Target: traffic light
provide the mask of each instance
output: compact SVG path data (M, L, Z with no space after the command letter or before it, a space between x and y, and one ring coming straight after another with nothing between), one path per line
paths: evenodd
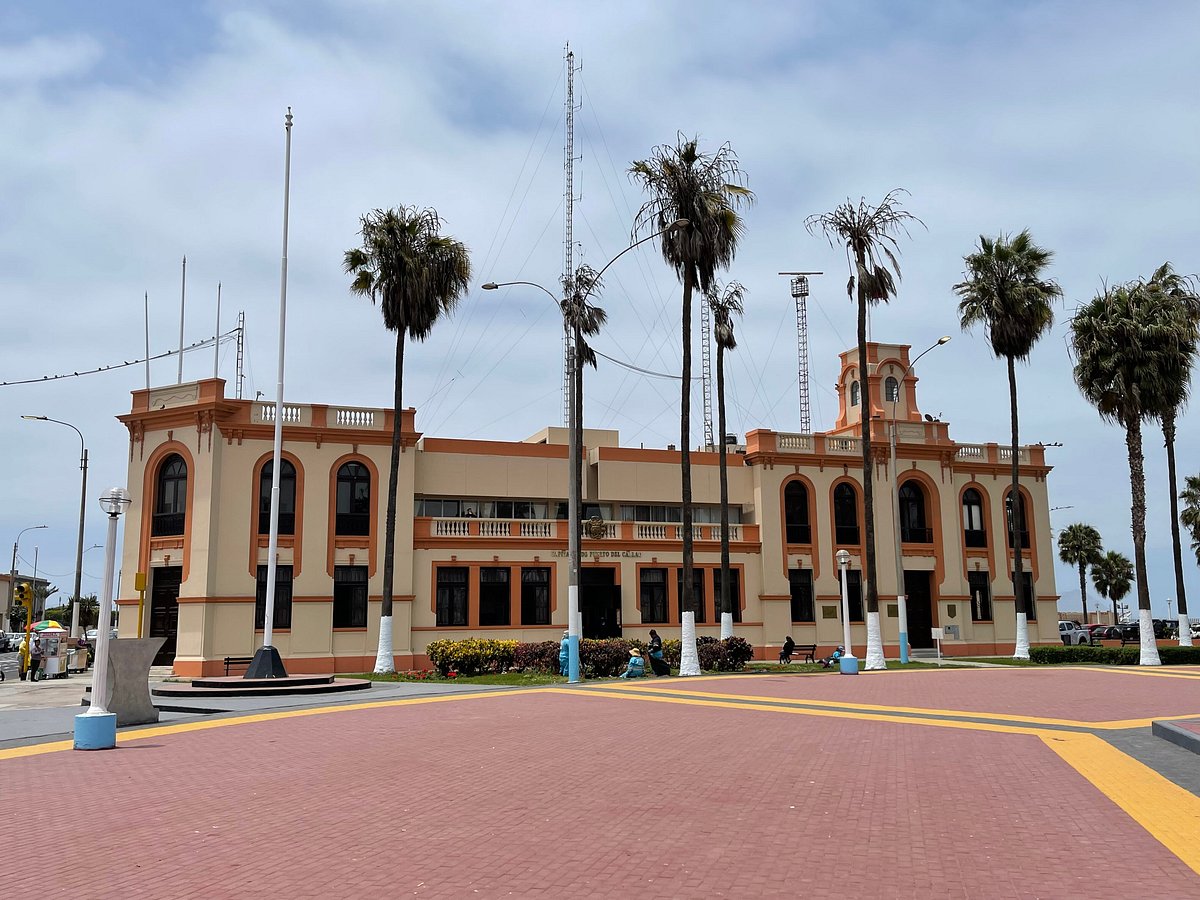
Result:
M31 587L29 583L21 583L16 586L15 600L22 605L28 606L32 603L33 595Z

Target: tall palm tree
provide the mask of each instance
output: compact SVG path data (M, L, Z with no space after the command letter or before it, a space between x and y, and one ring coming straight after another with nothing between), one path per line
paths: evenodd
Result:
M1086 590L1086 571L1089 566L1094 566L1102 555L1102 543L1100 534L1093 526L1083 523L1076 523L1066 527L1060 532L1058 540L1060 559L1066 564L1076 566L1078 570L1084 622L1088 622L1088 612Z
M1146 284L1138 282L1107 289L1077 311L1072 320L1072 343L1076 359L1074 378L1083 394L1097 409L1103 420L1119 422L1124 428L1130 469L1131 519L1141 642L1141 665L1160 665L1160 659L1153 631L1145 550L1145 485L1142 422L1154 416L1178 373L1181 356L1179 345L1184 339L1174 307L1164 302L1160 292L1146 289Z
M964 332L977 324L982 326L994 356L1006 358L1009 386L1011 429L1011 509L1009 513L1009 539L1013 554L1012 574L1016 615L1016 635L1014 658L1029 659L1028 613L1023 586L1023 541L1019 533L1020 523L1024 518L1023 499L1019 489L1019 429L1016 372L1016 360L1027 361L1034 345L1053 325L1052 303L1062 292L1058 285L1044 277L1044 272L1053 257L1053 253L1035 244L1027 228L1012 238L1002 234L993 239L981 235L976 249L964 258L967 278L953 287L959 299L958 311Z
M1200 562L1200 475L1192 475L1185 478L1185 488L1179 495L1179 499L1184 502L1184 508L1179 517L1180 522L1188 529L1192 542L1191 546L1196 556L1198 565Z
M598 272L588 265L584 264L577 267L572 277L564 287L564 299L561 303L564 321L572 336L573 353L573 387L576 415L576 427L571 439L576 445L576 459L583 460L583 371L585 365L590 365L594 370L597 366L597 356L585 338L597 335L607 320L606 311L591 303L592 296L602 288L602 280ZM571 475L576 481L576 497L582 497L582 464ZM574 522L570 526L579 530L581 522Z
M721 531L721 576L719 601L721 632L721 639L733 637L733 608L730 595L729 522L726 429L726 415L724 381L724 352L736 348L733 316L742 314L745 289L739 282L733 281L722 289L716 283L705 295L713 314L713 330L717 350L718 436Z
M1133 564L1127 557L1116 551L1109 551L1092 564L1092 582L1098 594L1111 601L1113 608L1113 624L1119 623L1118 603L1129 593L1134 577Z
M675 144L658 145L647 159L633 162L628 172L650 196L636 214L633 235L643 231L661 231L661 253L682 284L681 479L682 532L681 629L682 645L680 675L698 675L700 671L695 638L695 600L693 586L693 518L690 449L691 313L693 290L710 291L718 271L730 267L745 226L738 209L753 202L754 195L746 186L736 155L727 142L710 155L699 150L698 139L678 135ZM688 222L685 227L669 228L680 219Z
M401 436L404 357L406 339L423 342L441 316L450 312L468 289L471 271L469 253L464 244L440 233L441 221L435 209L404 206L394 209L372 211L361 218L362 247L345 251L343 262L344 271L353 277L350 292L368 297L382 309L385 328L396 333L393 428L385 525L382 600L378 649L374 672L385 673L395 672L392 632L396 513Z
M1200 297L1196 293L1194 280L1174 272L1170 263L1166 262L1152 273L1143 288L1157 294L1159 300L1174 311L1182 339L1176 348L1181 355L1172 372L1164 381L1165 392L1158 405L1158 416L1162 428L1167 456L1171 517L1172 544L1175 573L1180 645L1191 646L1192 640L1189 622L1179 527L1180 515L1175 453L1176 420L1180 410L1186 405L1200 324Z
M867 362L867 315L869 306L885 303L896 294L901 275L897 258L899 233L907 233L907 223L920 221L900 206L901 195L908 192L899 189L889 192L876 207L862 199L856 204L848 200L830 212L809 216L804 223L811 234L820 230L834 246L844 245L850 270L846 293L857 305L858 380L862 388L861 440L864 498L865 564L867 612L867 651L865 669L886 669L879 622L870 412L872 400Z

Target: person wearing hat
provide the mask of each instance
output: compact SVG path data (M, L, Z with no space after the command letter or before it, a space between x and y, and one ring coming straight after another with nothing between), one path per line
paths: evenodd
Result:
M565 630L562 635L559 651L559 667L561 676L569 676L569 659L570 655L569 644L569 631Z
M645 664L639 649L635 647L630 650L630 658L627 665L626 671L619 676L621 678L636 678L645 676Z

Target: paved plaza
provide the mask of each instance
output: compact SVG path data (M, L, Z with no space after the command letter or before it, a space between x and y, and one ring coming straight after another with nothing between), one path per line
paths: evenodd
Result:
M121 733L117 751L71 752L69 740L0 744L0 783L5 797L37 797L31 815L10 813L9 858L15 862L4 888L14 896L230 898L266 892L287 897L730 897L817 896L955 898L1200 897L1200 756L1151 735L1150 721L1200 719L1200 669L990 668L809 676L728 676L409 696L185 720Z

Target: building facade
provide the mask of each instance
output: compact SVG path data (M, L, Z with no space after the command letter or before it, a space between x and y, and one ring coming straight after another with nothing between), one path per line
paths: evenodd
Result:
M837 425L829 432L804 435L756 429L728 454L731 565L730 592L736 598L735 631L753 644L760 658L774 658L785 637L830 649L841 641L840 581L834 555L842 548L852 554L847 583L854 646L865 645L863 500L861 462L864 414L874 452L878 586L885 653L898 655L897 585L903 577L912 647L932 646L931 628L943 628L947 653L1011 653L1016 637L1009 520L1010 454L1007 445L955 443L945 423L920 414L906 345L870 344L868 377L860 380L854 350L842 354ZM221 674L224 656L249 656L262 643L275 406L271 403L227 399L220 378L134 392L131 412L118 418L130 429L129 490L119 603L121 636L136 635L138 603L130 573L147 572L142 633L166 638L160 660L181 675ZM394 584L394 649L398 669L425 667L428 642L442 638L493 637L528 641L557 640L566 622L568 433L551 427L519 443L426 437L416 430L416 410L403 409ZM274 642L291 673L370 671L377 648L392 410L289 403L284 408ZM622 448L615 431L586 430L580 601L585 637L678 633L682 582L679 453L672 449ZM1032 643L1059 641L1045 465L1042 446L1020 448L1021 502L1017 507ZM720 547L718 453L693 452L694 570L698 634L719 634ZM898 464L889 459L889 436L895 423Z

